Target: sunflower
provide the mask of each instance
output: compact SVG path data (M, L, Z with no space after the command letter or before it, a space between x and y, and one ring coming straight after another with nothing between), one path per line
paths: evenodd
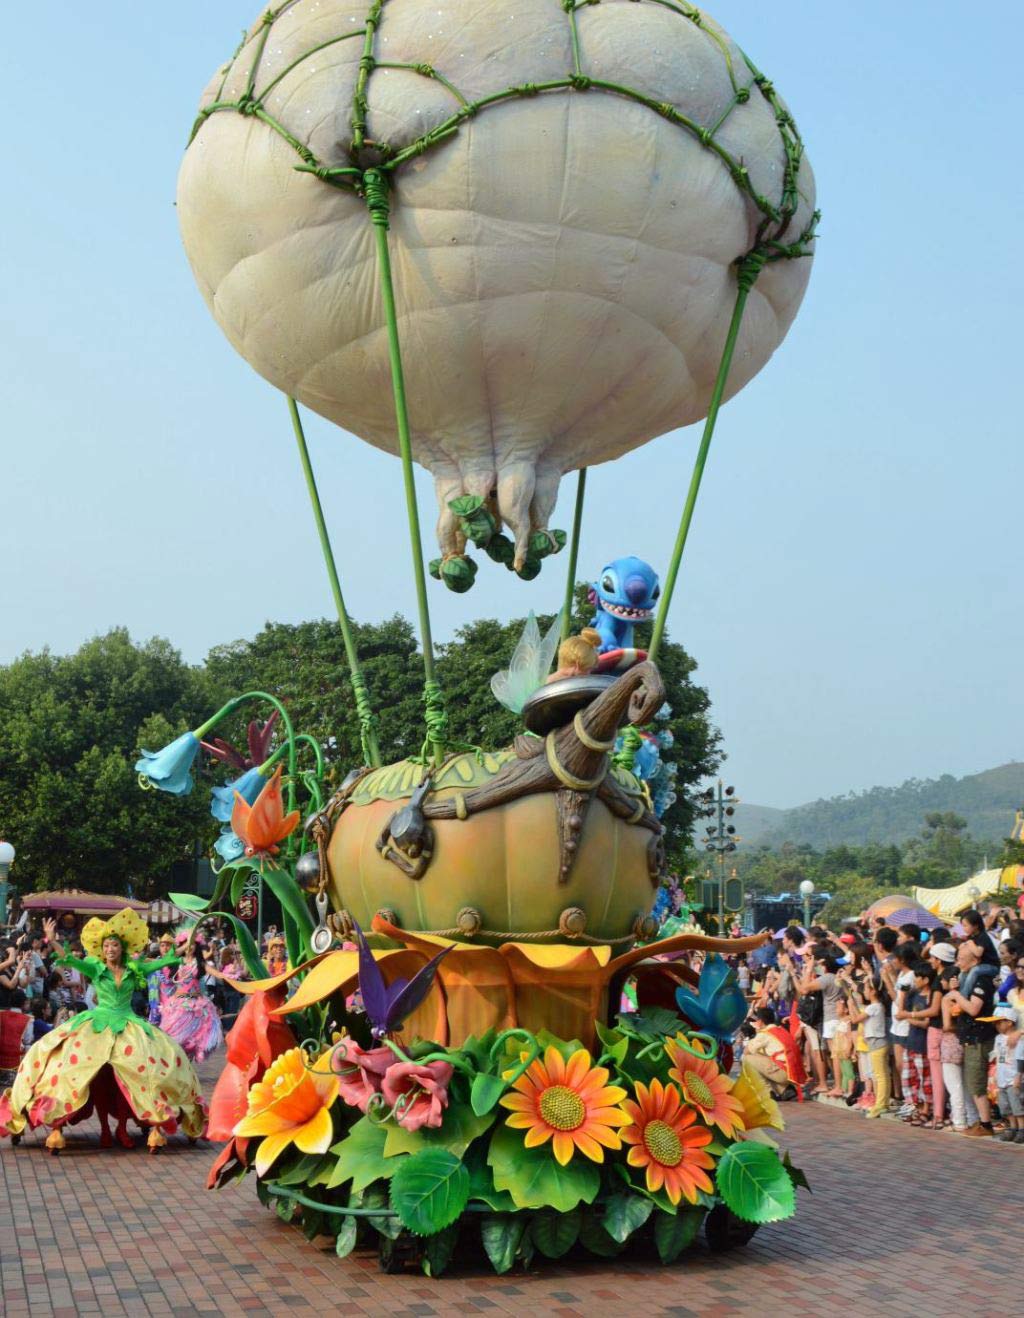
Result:
M618 1105L626 1095L625 1089L607 1085L609 1070L593 1066L591 1055L584 1049L579 1049L566 1061L556 1047L548 1046L542 1062L538 1057L512 1085L513 1093L506 1094L499 1102L513 1113L507 1120L508 1127L526 1130L525 1147L534 1148L551 1139L554 1155L559 1164L566 1165L577 1150L595 1162L603 1162L605 1148L619 1150L622 1141L614 1128L626 1125L629 1119Z
M714 1159L703 1148L711 1142L711 1131L696 1124L696 1112L683 1106L679 1090L672 1083L664 1087L656 1077L648 1089L641 1081L635 1084L636 1102L627 1099L622 1105L632 1123L621 1132L622 1141L631 1145L627 1160L632 1167L645 1168L647 1189L654 1192L664 1189L673 1204L677 1206L683 1196L691 1203L696 1203L698 1191L713 1193L714 1187L707 1173L714 1165Z
M258 1175L263 1176L285 1148L294 1143L302 1153L326 1153L333 1139L333 1126L330 1109L339 1095L338 1079L330 1070L326 1058L316 1059L320 1066L308 1067L302 1049L293 1048L279 1055L258 1082L249 1089L247 1114L234 1128L234 1136L262 1137L254 1162Z
M676 1040L667 1040L664 1048L673 1065L668 1077L678 1083L685 1101L699 1112L705 1122L718 1126L725 1136L730 1137L744 1130L743 1105L732 1093L732 1081L720 1071L715 1061L699 1059L682 1048Z
M745 1061L739 1076L734 1083L732 1094L741 1104L744 1126L747 1132L766 1126L780 1131L784 1129L784 1123L778 1106L765 1079Z

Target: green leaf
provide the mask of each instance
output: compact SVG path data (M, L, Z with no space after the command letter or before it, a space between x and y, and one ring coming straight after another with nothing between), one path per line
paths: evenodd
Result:
M485 1203L497 1213L510 1212L515 1211L515 1203L508 1191L495 1189L492 1171L486 1160L486 1149L483 1141L470 1147L463 1160L470 1176L470 1199Z
M611 1237L622 1244L647 1221L654 1209L653 1203L644 1197L628 1194L614 1194L608 1199L603 1219L603 1225Z
M278 1217L283 1221L287 1223L291 1221L296 1207L295 1201L289 1198L277 1198L275 1207Z
M337 1156L337 1163L327 1184L327 1188L334 1189L351 1179L353 1191L357 1192L366 1188L375 1180L391 1178L401 1164L401 1159L389 1159L384 1156L385 1129L363 1117L353 1125L345 1138L331 1148L330 1152Z
M356 1245L358 1228L356 1219L350 1215L341 1219L341 1225L335 1243L335 1253L340 1258L345 1258L350 1254Z
M259 1202L264 1206L269 1206L274 1202L275 1198L271 1193L265 1181L261 1178L257 1178L256 1183L256 1191Z
M401 1221L391 1209L386 1189L381 1183L369 1187L358 1196L354 1195L350 1198L349 1206L360 1206L370 1209L381 1209L380 1214L365 1218L378 1234L392 1240L397 1239L404 1229ZM358 1197L359 1203L355 1203Z
M628 1040L617 1030L606 1027L599 1022L595 1022L596 1031L605 1053L609 1055L616 1064L620 1064L626 1056L628 1049Z
M678 1256L695 1238L704 1216L703 1209L681 1209L677 1214L671 1215L659 1211L654 1221L654 1239L662 1263L668 1264L674 1261Z
M209 900L194 894L182 893L168 893L168 900L180 909L184 911L199 913L205 913L209 907Z
M714 1157L720 1157L725 1153L728 1146L715 1141L703 1146L703 1151Z
M232 913L220 911L216 913L218 918L227 921L232 927L242 956L250 975L255 979L262 979L268 977L268 973L255 942L247 926Z
M281 1174L275 1175L271 1178L277 1184L283 1187L297 1186L309 1183L312 1177L319 1169L325 1155L318 1154L301 1155L301 1157Z
M511 570L515 553L514 543L509 537L499 533L492 537L484 550L493 561L502 564Z
M579 1233L579 1242L591 1253L600 1257L614 1257L621 1252L623 1245L614 1240L593 1212L584 1212L581 1219Z
M456 517L469 517L484 507L484 499L478 495L462 495L448 501L448 507Z
M600 1173L596 1164L577 1153L565 1167L560 1166L554 1157L550 1141L538 1148L526 1149L522 1133L503 1124L496 1131L491 1141L488 1160L493 1172L495 1188L508 1190L518 1208L551 1208L567 1213L580 1202L592 1203L600 1186Z
M303 1206L302 1231L307 1241L311 1241L318 1235L323 1234L323 1223L324 1215L320 1212Z
M455 1222L465 1208L469 1195L469 1175L458 1156L444 1148L422 1150L403 1160L391 1181L390 1197L392 1206L405 1226L415 1234L423 1236L433 1235Z
M539 1212L534 1216L531 1226L531 1233L534 1245L542 1254L551 1259L559 1259L571 1248L578 1238L582 1214L578 1207L567 1213L558 1213L547 1210Z
M384 1150L386 1158L402 1153L417 1153L425 1149L438 1148L447 1150L457 1155L462 1155L473 1140L490 1128L495 1119L494 1115L477 1115L463 1104L453 1104L446 1112L441 1126L437 1128L422 1127L414 1132L400 1126L388 1124Z
M429 560L427 569L430 576L436 580L440 580L442 558L436 558Z
M718 1190L722 1200L735 1215L745 1221L756 1223L779 1221L792 1215L795 1210L795 1190L793 1182L774 1150L764 1145L745 1141L731 1145L719 1162L716 1175Z
M541 561L528 555L521 567L514 569L519 577L523 580L529 581L535 579L539 574L541 570Z
M425 1243L422 1267L426 1275L435 1278L441 1276L446 1269L456 1248L459 1232L459 1225L455 1223L427 1239Z
M233 906L237 904L241 897L248 877L244 870L235 870L231 877L230 890L230 901Z
M685 1025L678 1014L666 1008L652 1006L639 1013L621 1014L617 1017L620 1028L643 1036L652 1038L677 1034Z
M505 1090L505 1081L500 1077L485 1073L479 1073L474 1077L471 1088L471 1105L474 1113L479 1116L485 1115L493 1110Z
M800 1168L794 1167L791 1161L790 1153L786 1150L782 1163L794 1186L806 1188L809 1192L813 1192L805 1174Z
M288 954L292 966L297 966L311 955L309 940L314 926L304 895L294 878L285 870L268 867L264 871L264 881L281 905L284 917L284 930Z
M513 1265L527 1225L525 1217L521 1214L497 1214L484 1216L481 1225L482 1244L496 1272L502 1274L509 1271Z
M664 1190L652 1191L647 1188L644 1174L626 1166L620 1163L612 1163L612 1169L629 1188L649 1200L658 1208L670 1215L675 1215L677 1208L668 1197ZM634 1180L634 1175L640 1179Z

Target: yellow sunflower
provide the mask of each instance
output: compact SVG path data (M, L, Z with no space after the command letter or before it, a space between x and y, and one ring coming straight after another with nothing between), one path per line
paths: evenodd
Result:
M233 1135L244 1137L262 1137L254 1162L257 1174L264 1175L283 1150L293 1142L302 1153L325 1153L333 1140L333 1126L330 1109L339 1095L338 1078L329 1070L326 1058L317 1059L322 1069L307 1069L304 1053L298 1048L293 1048L279 1056L249 1091L247 1115L234 1127Z
M624 1089L608 1085L609 1070L593 1066L591 1055L584 1049L579 1049L566 1061L557 1048L549 1045L542 1060L538 1058L512 1086L515 1092L504 1095L499 1102L513 1113L507 1120L508 1127L526 1130L524 1143L527 1148L537 1147L550 1139L556 1160L564 1167L577 1150L595 1162L603 1162L604 1148L621 1149L621 1140L615 1128L628 1124L629 1119L618 1106L627 1093Z
M696 1112L683 1106L679 1090L671 1084L665 1086L655 1077L648 1088L639 1081L635 1086L636 1101L627 1100L622 1104L632 1123L622 1131L623 1142L632 1145L626 1159L631 1166L646 1169L647 1190L655 1192L663 1189L672 1203L677 1206L683 1196L691 1203L696 1203L699 1190L713 1194L713 1185L707 1173L714 1167L714 1159L703 1148L711 1142L711 1131L696 1124Z
M728 1138L745 1129L742 1104L731 1092L733 1084L729 1077L722 1073L714 1060L702 1060L689 1053L674 1040L666 1040L665 1050L673 1064L668 1076L679 1084L684 1101L698 1110L704 1121L717 1126Z

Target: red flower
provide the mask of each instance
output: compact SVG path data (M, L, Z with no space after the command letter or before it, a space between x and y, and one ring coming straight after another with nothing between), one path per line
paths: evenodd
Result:
M249 995L226 1039L227 1059L211 1098L207 1138L214 1140L231 1140L234 1127L246 1114L248 1092L252 1084L258 1081L277 1057L297 1045L294 1035L285 1022L269 1013L285 1002L286 986Z
M441 1126L448 1099L447 1087L453 1073L453 1067L447 1063L436 1061L424 1064L396 1063L389 1068L383 1079L383 1095L392 1106L398 1105L395 1115L398 1124L409 1130L418 1130L424 1125L435 1128Z
M338 1077L339 1090L343 1101L365 1113L370 1099L376 1094L381 1092L385 1074L394 1062L394 1053L386 1045L366 1051L353 1039L345 1037L335 1046L331 1055L331 1068Z

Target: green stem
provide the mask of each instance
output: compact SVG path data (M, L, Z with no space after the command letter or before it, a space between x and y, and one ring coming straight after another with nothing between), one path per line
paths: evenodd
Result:
M567 572L566 590L560 632L561 640L565 640L569 635L573 605L578 557L587 473L587 467L579 469L573 523Z
M662 640L682 557L688 536L719 409L726 385L745 306L752 280L748 283L741 272L735 305L712 394L700 445L698 450L669 568L665 581L648 654L650 661L656 661Z
M375 726L376 719L371 708L367 689L350 620L344 600L331 544L313 471L300 415L295 400L289 396L288 404L317 530L335 604L351 676L354 697L359 718L364 752L372 768L380 767L382 761Z
M427 592L426 575L414 478L412 451L388 239L387 183L379 171L369 170L364 177L368 186L367 197L375 233L380 281L388 338L389 356L412 556L423 657L424 676L427 687L436 687L434 655ZM443 746L435 741L434 750L435 763L440 767L443 760Z
M234 712L246 702L253 699L263 700L273 705L280 717L285 728L289 779L286 785L288 812L295 810L296 738L291 720L285 707L276 697L259 690L252 690L230 700L206 722L194 731L193 735L200 739L219 722L225 717ZM290 851L294 837L290 837L286 845Z

